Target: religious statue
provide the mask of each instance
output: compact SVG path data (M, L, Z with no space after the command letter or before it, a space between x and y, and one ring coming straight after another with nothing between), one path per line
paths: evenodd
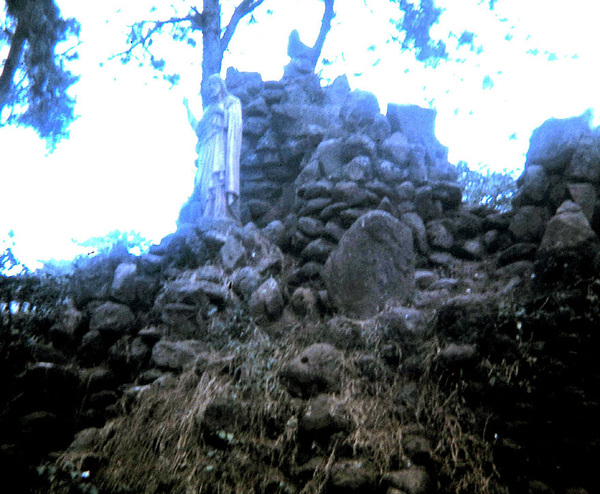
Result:
M193 199L200 202L200 216L207 218L229 219L239 222L240 172L239 168L242 134L242 113L240 100L227 91L225 83L217 73L209 77L207 84L207 94L209 103L206 107L200 122L196 120L189 108L187 98L183 101L188 113L188 119L198 138L196 149L198 154Z

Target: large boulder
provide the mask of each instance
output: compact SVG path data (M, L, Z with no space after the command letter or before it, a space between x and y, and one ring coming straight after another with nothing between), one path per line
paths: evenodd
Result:
M589 222L581 207L572 201L565 201L558 209L556 215L552 217L548 223L540 245L536 253L535 272L547 280L571 278L575 275L589 275L593 260L600 246L600 241L591 227Z
M347 126L353 130L362 129L372 124L375 118L380 112L379 104L377 98L372 93L361 90L353 90L347 97L340 111L340 116Z
M583 136L580 140L577 148L574 153L570 164L566 171L566 175L568 178L583 182L591 182L597 185L600 181L600 128L595 128L591 133Z
M387 107L387 117L390 123L392 132L401 132L407 136L410 141L427 145L438 142L435 136L435 122L437 114L437 110L423 108L416 105L402 105L389 103Z
M407 302L412 299L414 287L414 272L415 258L411 228L385 211L371 211L360 217L342 237L337 248L332 252L325 266L324 277L332 300L339 310L353 316L361 318L371 316L379 312L388 300L394 299L400 302Z
M562 172L570 163L582 137L585 133L589 132L591 115L587 112L580 116L563 119L551 118L533 131L530 140L530 146L527 155L527 164L535 164L544 166L550 172Z

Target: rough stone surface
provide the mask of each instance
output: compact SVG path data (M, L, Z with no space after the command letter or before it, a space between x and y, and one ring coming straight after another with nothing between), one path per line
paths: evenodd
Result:
M124 334L132 329L135 321L135 317L131 310L127 306L110 302L106 302L98 307L92 312L90 322L90 330L116 334Z
M281 375L288 390L292 395L307 398L323 392L334 392L339 389L340 371L342 355L336 348L328 344L314 344L306 349L282 369Z
M199 355L206 350L205 344L198 340L168 341L162 340L155 344L152 351L152 363L157 367L168 370L177 371L181 371L186 368L192 366Z
M600 242L596 234L592 229L588 220L580 206L570 201L565 201L557 211L556 215L552 217L548 224L536 255L535 269L537 274L541 274L546 278L572 276L576 274L588 274Z
M550 218L547 208L532 206L523 206L517 211L510 224L509 229L517 242L537 242L541 240L547 223Z
M359 317L367 317L378 312L389 298L405 302L411 300L413 294L415 257L413 247L413 241L411 229L385 211L373 211L359 218L343 236L337 248L332 252L325 266L324 278L334 303L341 311Z
M574 153L579 146L579 142L584 134L589 131L590 125L590 115L584 114L580 116L564 119L558 119L552 118L543 123L541 126L534 130L530 139L530 145L527 155L527 163L542 165L550 171L562 171L569 165Z
M281 316L284 306L283 296L278 282L273 278L268 278L251 296L249 302L249 308L252 315L257 318L265 317L270 320L276 320Z

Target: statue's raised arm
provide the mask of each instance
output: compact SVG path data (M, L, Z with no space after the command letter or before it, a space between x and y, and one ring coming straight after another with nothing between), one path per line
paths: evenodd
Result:
M200 217L227 218L239 222L240 160L242 134L242 110L240 100L227 91L224 81L217 75L211 75L207 83L209 104L205 109L201 120L197 122L188 107L188 118L197 135L198 168L195 179L194 199L200 203Z

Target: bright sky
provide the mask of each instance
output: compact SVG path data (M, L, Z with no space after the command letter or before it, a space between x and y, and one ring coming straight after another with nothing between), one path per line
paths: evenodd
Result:
M30 129L0 128L0 172L4 182L0 192L0 241L11 228L15 233L15 254L30 267L39 259L67 258L77 253L71 238L82 240L116 229L138 231L155 242L174 230L179 208L190 194L193 182L195 137L187 122L181 99L188 96L199 117L202 108L196 95L201 77L200 68L201 49L166 43L158 46L167 62L166 71L181 73L181 84L170 90L151 69L106 60L124 48L127 25L144 16L148 8L144 2L56 0L65 16L75 16L82 24L80 58L73 70L81 74L81 81L73 88L80 117L72 126L70 139L61 143L53 155L45 156L45 146ZM383 113L388 102L419 104L437 108L437 138L450 149L450 162L466 161L472 166L487 165L494 170L522 168L531 131L549 117L564 117L582 113L588 107L600 109L598 58L600 5L591 0L572 0L566 10L564 0L498 0L494 12L475 0L436 0L438 7L447 8L432 35L450 30L458 36L466 29L475 33L475 45L484 47L480 56L463 46L459 52L465 63L443 62L436 69L423 67L410 53L401 53L396 43L386 43L394 30L388 19L398 16L398 6L386 0L338 0L337 13L322 56L334 63L321 71L326 81L346 72L352 87L372 91L378 96ZM241 23L223 63L241 70L261 72L264 80L280 79L286 62L287 36L296 27L307 44L312 44L318 33L323 6L319 0L268 0L255 14L256 24ZM156 18L188 13L183 0L155 11ZM494 86L485 90L482 83L488 75ZM549 62L549 53L554 53L558 59ZM526 52L538 49L538 56Z

